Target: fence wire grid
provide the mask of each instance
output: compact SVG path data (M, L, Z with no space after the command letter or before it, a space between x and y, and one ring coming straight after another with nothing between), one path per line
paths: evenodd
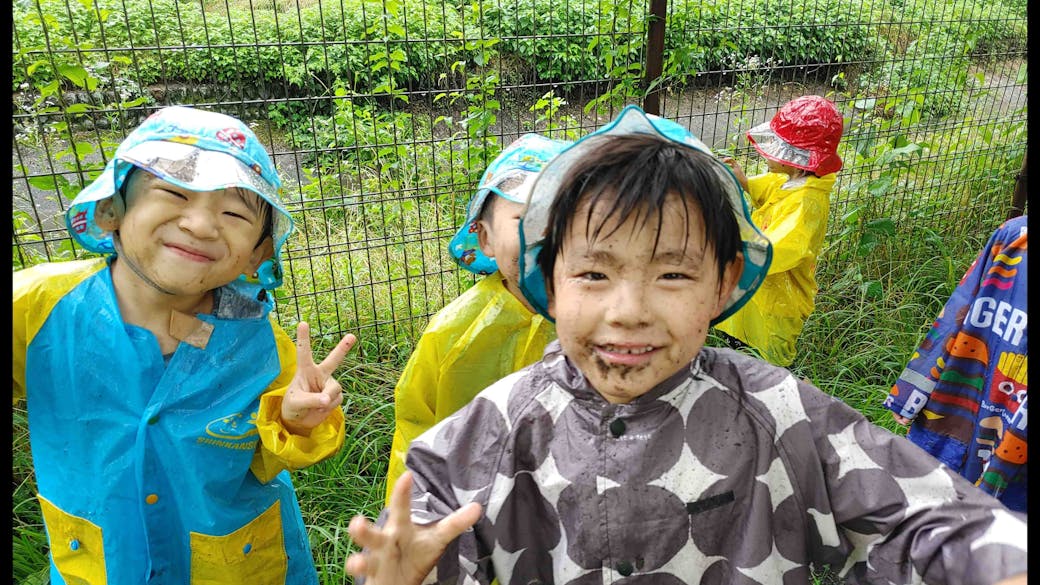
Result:
M62 214L77 192L99 174L121 139L151 112L166 105L189 104L238 116L253 126L276 162L298 230L285 247L286 284L277 292L278 318L285 326L304 319L329 340L354 331L372 358L403 360L430 316L475 280L451 261L446 244L462 220L479 175L502 147L527 131L575 140L611 119L625 104L636 103L685 125L718 153L734 156L749 174L763 168L743 137L747 129L768 119L785 101L802 94L826 95L836 103L847 121L840 152L845 163L833 193L826 248L820 264L843 261L894 238L987 234L1008 214L1026 150L1026 0L626 0L13 0L13 268L85 256L65 232Z

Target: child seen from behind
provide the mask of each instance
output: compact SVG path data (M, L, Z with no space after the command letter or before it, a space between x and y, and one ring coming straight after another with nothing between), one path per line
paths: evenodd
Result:
M769 362L782 366L791 365L797 353L796 343L805 321L812 312L818 287L815 276L816 264L826 232L829 210L829 198L842 164L837 148L843 133L843 118L832 102L820 96L810 95L797 98L785 104L770 121L752 128L746 135L756 151L768 162L768 172L747 178L738 164L730 158L725 159L747 192L754 208L750 217L772 243L773 257L768 273L758 291L741 310L717 325L718 330L755 349Z

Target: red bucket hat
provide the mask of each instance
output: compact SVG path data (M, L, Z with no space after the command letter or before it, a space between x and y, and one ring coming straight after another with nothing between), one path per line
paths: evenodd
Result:
M843 117L832 102L820 96L810 95L796 98L783 105L769 122L757 126L748 131L747 137L756 150L765 158L812 172L821 176L839 171L843 164L836 150L843 133Z

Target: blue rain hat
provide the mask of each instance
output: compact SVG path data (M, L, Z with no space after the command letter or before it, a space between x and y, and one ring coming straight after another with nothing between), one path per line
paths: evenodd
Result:
M163 180L188 190L207 191L237 187L251 190L271 205L274 255L259 267L257 276L264 289L272 290L282 285L283 275L280 258L281 249L293 228L292 218L280 201L281 181L267 152L251 129L240 120L223 114L182 106L171 106L156 111L124 139L100 176L77 195L65 215L67 228L77 243L90 251L107 254L115 252L112 234L98 226L95 217L96 203L120 192L131 170L135 167L146 170Z
M588 141L593 136L623 136L637 134L651 134L686 146L711 156L717 163L715 168L724 178L724 183L731 186L726 194L733 208L740 231L744 261L743 272L735 289L721 314L712 321L713 325L727 318L741 308L759 287L771 264L772 248L769 241L752 221L740 184L729 167L715 156L709 148L689 131L673 121L646 113L637 106L631 105L624 108L613 121L580 139L545 166L534 185L529 203L520 221L520 240L521 252L519 257L520 289L529 303L548 319L553 320L548 313L548 296L544 275L537 262L537 257L542 248L548 224L550 207L573 164L588 154L595 146L595 141Z
M492 274L498 270L496 260L481 253L478 236L477 219L488 197L492 193L517 203L526 203L536 178L543 166L573 142L554 140L538 134L530 133L522 136L506 147L487 168L468 207L466 220L458 230L449 243L449 252L459 266L471 272L482 275Z

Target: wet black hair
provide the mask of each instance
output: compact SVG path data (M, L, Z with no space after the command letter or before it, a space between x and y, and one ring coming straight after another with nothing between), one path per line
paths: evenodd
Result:
M714 247L721 286L727 265L734 260L742 245L740 230L728 192L738 189L721 167L722 163L710 155L657 136L647 134L590 136L587 154L575 162L563 179L550 207L545 240L536 260L545 277L547 289L552 291L555 260L582 204L589 203L586 227L591 237L608 236L633 216L643 226L656 217L657 227L653 252L656 252L666 202L669 195L678 194L688 220L692 209L701 211L705 228L705 243ZM592 226L592 211L601 205L607 206L603 219L598 226ZM609 224L613 226L610 232L603 233Z
M260 218L263 223L262 231L254 247L255 248L261 245L265 239L273 235L274 211L273 206L266 199L254 193L260 204L258 207ZM134 173L142 169L136 165L132 165L124 179L117 193L121 198L125 207L127 200L126 193L130 180Z

